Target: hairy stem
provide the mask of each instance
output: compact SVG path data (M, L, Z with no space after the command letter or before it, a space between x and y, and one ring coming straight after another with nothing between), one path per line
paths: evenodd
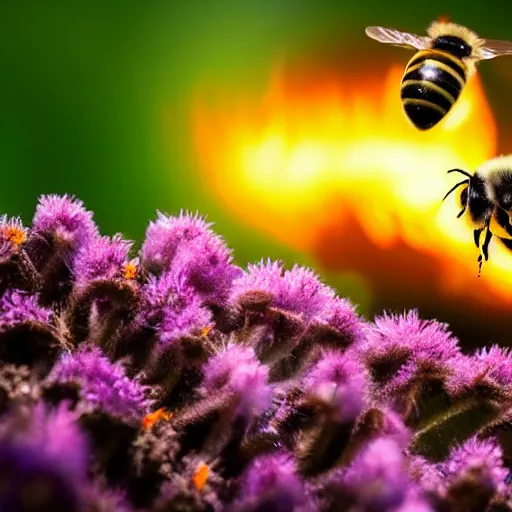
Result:
M476 432L484 425L496 418L501 409L489 401L475 396L466 396L456 401L446 410L427 421L416 433L411 444L411 451L431 458L435 460L440 460L448 455L450 447L462 441Z

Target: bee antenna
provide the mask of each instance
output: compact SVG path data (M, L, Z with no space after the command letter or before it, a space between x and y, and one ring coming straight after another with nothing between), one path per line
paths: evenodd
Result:
M469 180L463 180L452 187L445 195L442 200L443 201L454 191L460 186L469 183Z
M472 178L472 175L470 174L466 171L459 169L452 169L446 172L449 174L450 173L457 172L466 176L470 179Z

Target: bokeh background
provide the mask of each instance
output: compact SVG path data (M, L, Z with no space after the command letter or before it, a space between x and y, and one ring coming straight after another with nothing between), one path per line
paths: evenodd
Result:
M418 307L423 317L447 321L466 347L492 341L509 345L512 307L512 255L494 242L490 260L477 280L477 253L469 227L454 217L458 211L454 199L441 204L440 199L456 179L445 171L456 166L471 170L495 154L512 152L512 57L483 62L455 108L441 124L427 133L417 132L404 118L399 101L400 76L412 52L379 44L363 35L365 25L386 25L421 34L438 15L445 15L489 38L512 40L512 7L503 2L469 3L461 0L421 2L407 5L400 1L259 0L59 2L2 2L0 4L0 210L30 221L38 195L45 193L71 193L85 201L105 234L121 233L140 242L156 210L177 214L181 208L203 212L233 248L239 265L269 257L310 265L341 294L351 298L367 318L382 311Z

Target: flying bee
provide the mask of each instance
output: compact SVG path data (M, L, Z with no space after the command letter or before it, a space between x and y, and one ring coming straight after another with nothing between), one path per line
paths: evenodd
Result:
M497 157L486 162L482 165L472 174L460 169L451 169L447 173L460 173L467 178L452 187L444 197L443 201L453 192L458 189L458 201L461 209L456 217L460 218L467 211L467 219L474 230L474 242L480 252L478 259L480 277L483 260L488 261L488 247L493 236L499 239L507 249L512 250L512 225L511 221L512 209L512 155Z
M365 32L369 37L380 42L418 50L407 64L401 83L401 97L404 110L410 121L420 130L427 130L433 127L443 119L451 109L459 97L467 81L475 73L477 61L490 59L503 55L512 55L512 42L483 39L467 28L444 20L432 22L427 31L427 36L422 36L393 29L377 26L366 27Z

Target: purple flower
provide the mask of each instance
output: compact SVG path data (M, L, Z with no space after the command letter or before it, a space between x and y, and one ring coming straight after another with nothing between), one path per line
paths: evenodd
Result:
M26 241L27 235L27 229L23 227L21 219L17 217L9 219L6 215L0 216L0 261L8 258Z
M163 271L170 270L173 261L179 248L197 239L202 241L215 236L210 229L212 224L207 222L197 213L194 215L187 212L181 211L179 216L167 216L158 211L158 217L156 221L150 222L146 232L146 239L141 250L141 254L145 264L151 268L155 273L159 273Z
M80 384L82 404L86 411L98 409L117 417L131 421L139 422L143 416L149 412L150 402L146 397L147 389L136 380L125 375L125 371L122 365L118 363L113 363L96 347L82 347L70 354L63 354L54 367L48 378L48 382L63 384L76 382Z
M202 297L203 301L214 304L222 304L226 302L229 296L233 280L241 275L242 270L232 264L232 257L231 252L220 238L212 236L208 238L194 240L185 245L181 246L173 263L173 271L184 276L191 287Z
M166 216L159 212L157 220L150 223L146 233L146 240L141 250L142 257L145 267L151 272L157 275L167 271L171 271L184 277L189 285L193 287L203 300L214 303L223 303L227 298L233 279L241 273L240 269L232 264L232 254L220 236L216 235L211 229L212 224L208 223L198 214L193 215L182 211L179 216Z
M373 377L380 383L389 383L389 389L396 390L410 382L415 376L424 373L435 374L441 378L447 378L452 370L452 363L459 354L458 340L451 335L447 325L433 320L421 320L415 309L403 315L385 315L375 318L375 325L367 328L365 341L361 344L360 353L371 369Z
M428 501L421 497L418 493L414 493L413 495L405 499L405 500L401 506L393 510L393 512L435 512L435 510L428 502Z
M388 438L392 438L399 446L404 447L408 445L408 443L411 439L411 431L404 425L402 417L390 409L383 408L381 411L382 413L381 435Z
M228 390L235 394L239 402L239 408L240 412L258 413L269 405L271 390L267 383L268 375L268 368L257 359L252 348L229 345L223 350L209 359L204 369L203 392L206 396L221 390Z
M33 369L40 375L46 374L54 362L63 343L62 339L58 336L55 327L50 323L54 313L49 309L38 305L39 295L31 295L24 291L8 289L0 299L0 359L5 363L16 365L26 365Z
M38 450L31 446L16 444L0 441L0 481L2 485L0 493L0 510L16 512L37 511L56 511L79 512L79 487L72 482L61 468L53 466ZM44 490L44 492L33 492L27 493L27 489Z
M432 320L424 320L420 319L416 310L412 310L403 315L384 315L376 318L374 325L369 327L366 332L366 338L361 351L368 357L378 358L381 354L385 356L387 352L399 351L402 347L407 358L421 356L425 353L437 359L454 357L459 354L458 342L448 330L448 325Z
M484 376L486 380L494 382L498 386L502 386L508 388L512 387L512 354L510 348L503 348L493 344L489 349L485 347L478 351L473 358L473 363L475 363L475 371L477 367Z
M82 202L70 196L42 196L35 212L33 230L25 229L18 218L0 217L0 426L0 510L51 510L112 512L181 510L280 511L348 510L362 512L432 512L437 509L476 512L502 507L510 497L506 430L512 416L512 350L495 346L464 355L445 323L421 319L415 310L400 315L384 314L368 324L349 301L340 297L309 268L264 260L243 270L234 265L231 251L203 217L185 212L173 217L161 214L149 224L139 261L129 260L132 243L119 235L102 236ZM451 452L443 461L438 458L452 446Z
M426 491L436 492L441 488L443 475L438 465L420 456L411 456L409 459L409 473L412 479L419 484L422 489Z
M453 448L447 461L443 464L442 469L449 483L468 477L473 479L477 478L479 483L483 488L491 490L494 493L503 493L505 490L505 480L509 472L503 465L503 453L501 448L497 442L492 438L481 440L474 437L469 439L460 446Z
M244 475L239 499L234 506L234 510L241 511L261 511L265 510L277 512L300 510L306 501L303 484L297 473L297 469L292 456L285 453L279 453L259 457L254 460Z
M3 441L34 448L37 452L42 454L47 460L60 467L64 473L73 478L80 479L84 476L87 465L88 449L88 444L76 421L78 416L68 409L66 405L62 404L55 408L48 408L40 401L32 409L16 411L4 421L0 430L0 437ZM73 446L73 451L69 451L69 446Z
M306 321L317 315L324 313L329 317L328 308L334 297L334 291L320 281L317 275L310 269L296 265L291 270L284 270L281 263L268 261L262 261L256 265L249 265L247 271L239 278L234 281L231 296L231 302L236 303L246 295L256 292L267 294L272 298L271 306L302 315Z
M60 467L65 474L78 481L84 477L87 465L88 449L88 443L77 423L77 415L67 409L66 405L62 404L54 409L47 409L40 401L34 408L28 430L15 435L15 439L26 446L30 445L45 457L45 459L55 465Z
M324 309L320 312L316 320L326 324L344 334L356 344L362 341L364 335L362 322L358 317L353 306L348 300L339 297L335 297L331 300L326 302Z
M447 386L448 391L451 396L456 396L468 390L478 374L478 369L475 373L475 362L473 357L462 353L461 353L453 360L453 371L449 377L447 382Z
M350 421L355 419L363 408L366 397L366 374L363 366L354 358L337 352L326 352L305 377L303 382L305 390L312 398L330 406L336 413L335 421Z
M92 213L88 211L84 208L83 202L71 196L46 195L40 197L33 220L33 232L38 234L51 235L68 244L72 250L77 250L88 243L98 235L98 229L92 219Z
M18 511L32 510L61 510L78 511L79 490L85 482L88 456L88 444L76 421L76 416L63 405L54 410L50 410L40 403L33 408L16 410L4 420L0 428L0 471L2 483L2 491L0 495L0 509ZM28 493L27 489L33 488L33 492Z
M285 271L280 261L272 262L269 258L265 263L264 259L257 264L249 264L246 272L233 283L232 296L231 298L234 303L242 296L248 293L259 291L270 294L276 302L278 299L279 289L281 285Z
M347 470L344 476L344 483L354 496L360 510L369 511L380 511L384 512L402 504L409 486L410 482L406 472L405 461L399 446L396 442L388 438L379 438L369 443L357 457Z
M404 449L408 448L412 436L412 432L405 425L401 416L389 408L372 406L361 414L357 420L353 434L354 441L361 443L380 437L385 437L393 439L398 445Z
M453 365L454 369L453 375L449 378L449 387L451 394L456 395L470 392L477 387L488 387L493 389L496 394L508 394L512 389L512 354L509 348L500 347L493 344L490 348L483 348L471 355L460 354L456 359Z
M19 290L8 290L0 300L0 332L20 324L28 322L35 322L48 323L52 315L52 310L47 308L40 307L38 304L38 297L35 295L30 295L26 292Z
M110 280L117 277L121 277L124 266L127 262L128 256L133 243L125 240L118 234L111 238L106 236L96 238L89 244L81 248L76 257L74 268L75 279L76 285L80 287L85 285L94 280Z
M166 272L158 278L151 276L143 291L146 301L146 307L143 313L145 322L156 327L161 343L170 343L182 337L197 335L201 333L205 328L210 327L213 321L211 314L206 308L202 307L200 298L188 284L183 276L178 276L172 272Z

